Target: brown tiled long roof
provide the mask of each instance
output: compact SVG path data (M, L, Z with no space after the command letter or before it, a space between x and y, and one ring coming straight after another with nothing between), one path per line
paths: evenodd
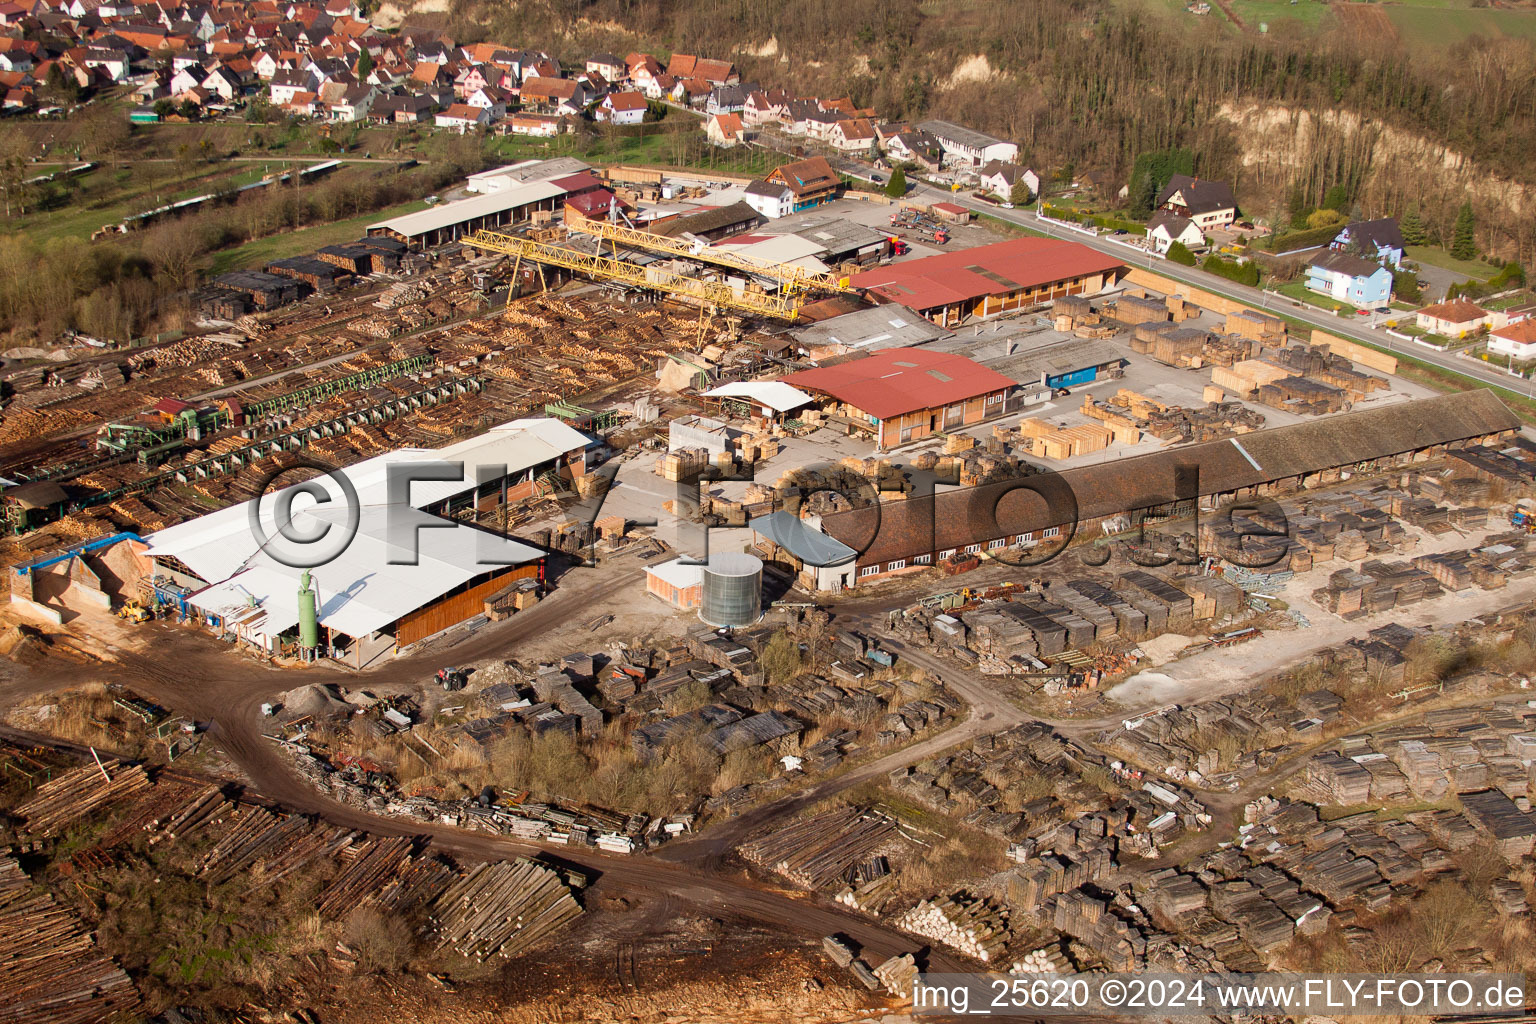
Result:
M1204 443L1045 475L941 492L937 496L914 498L823 516L824 531L860 552L860 564L888 561L1066 525L1075 499L1077 522L1156 506L1190 494L1179 478L1198 466L1198 494L1218 494L1332 468L1339 468L1442 444L1520 428L1519 419L1488 389L1407 402L1258 431L1227 440ZM1020 486L1027 482L1052 496L1052 502Z

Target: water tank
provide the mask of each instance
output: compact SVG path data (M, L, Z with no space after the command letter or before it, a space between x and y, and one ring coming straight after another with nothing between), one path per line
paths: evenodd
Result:
M711 626L745 626L756 622L761 616L762 575L763 563L758 557L743 553L718 553L711 555L703 570L700 618Z

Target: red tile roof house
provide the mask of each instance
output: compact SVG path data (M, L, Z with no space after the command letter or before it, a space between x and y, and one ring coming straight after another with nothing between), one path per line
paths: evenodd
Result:
M849 282L876 303L895 303L911 307L941 327L954 327L973 317L982 318L1003 312L1042 305L1062 296L1094 293L1123 276L1127 267L1118 259L1073 241L1028 237L899 263L853 275Z
M802 390L832 399L833 411L858 424L869 424L881 449L889 449L928 437L934 432L969 426L1004 413L1008 393L1016 386L1014 381L963 356L915 348L898 348L874 352L865 357L787 375L782 381Z

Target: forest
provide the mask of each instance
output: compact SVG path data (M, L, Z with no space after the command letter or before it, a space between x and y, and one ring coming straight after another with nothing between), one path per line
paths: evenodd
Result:
M596 49L698 52L735 59L745 79L807 95L844 95L891 118L945 117L1013 139L1036 170L1103 170L1127 180L1137 154L1183 146L1196 154L1196 172L1232 181L1241 198L1259 197L1254 216L1280 209L1294 187L1316 206L1330 188L1341 184L1367 215L1384 215L1417 201L1427 222L1448 236L1466 191L1443 180L1446 168L1390 151L1377 124L1464 157L1474 184L1488 179L1478 218L1484 248L1527 261L1536 251L1536 218L1527 217L1530 139L1536 138L1536 55L1529 39L1471 39L1411 57L1393 42L1337 32L1321 36L1232 34L1211 20L1162 13L1166 9L1080 0L1031 0L1027 3L952 0L453 0L448 26L458 40L507 39L577 60ZM1278 126L1245 131L1225 114L1250 107L1286 115ZM1297 115L1309 114L1315 128L1296 146Z

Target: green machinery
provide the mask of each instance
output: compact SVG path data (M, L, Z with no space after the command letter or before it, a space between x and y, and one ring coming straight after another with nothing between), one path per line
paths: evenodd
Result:
M306 568L301 575L298 597L299 623L299 640L301 648L308 652L313 652L319 641L316 594L311 585L311 574Z
M249 403L243 407L244 420L247 426L271 414L302 408L333 397L372 387L395 378L431 369L433 357L423 354L376 366L345 376L325 381L278 396Z
M619 421L619 413L612 410L593 410L562 400L552 403L546 403L545 408L546 415L558 418L580 428L598 431L609 429Z

